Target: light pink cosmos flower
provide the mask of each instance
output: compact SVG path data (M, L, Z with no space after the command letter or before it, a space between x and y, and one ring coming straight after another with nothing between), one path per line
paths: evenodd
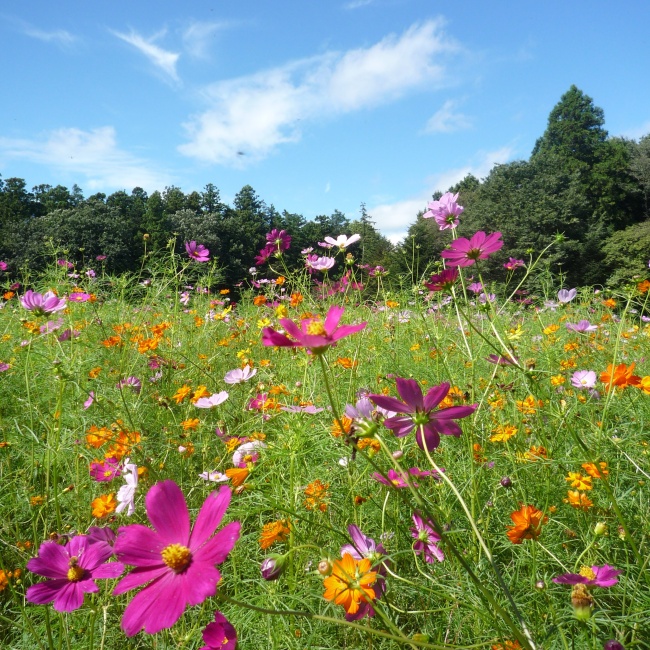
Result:
M44 294L38 293L28 289L21 298L21 303L24 308L38 315L48 315L62 310L66 308L66 298L58 298L54 292L49 291Z
M450 248L442 251L441 255L446 261L449 266L458 266L465 267L473 265L480 259L486 259L493 253L501 249L504 243L501 239L501 233L497 232L487 235L482 231L478 231L469 240L465 238L459 238L452 242Z
M208 262L210 258L209 255L209 250L205 248L205 246L194 241L185 242L185 248L187 253L190 258L197 262Z
M266 448L267 445L262 440L252 440L254 441L244 443L236 449L233 455L233 464L237 467L244 467L249 463L257 462L259 458L259 453L256 451L261 448Z
M208 397L203 397L198 399L193 405L198 408L203 408L210 409L215 407L221 404L227 400L229 396L228 391L221 391L221 392L213 394Z
M142 386L140 380L134 376L130 376L126 378L121 380L120 380L116 386L119 390L125 387L130 387L134 392L139 394L141 390Z
M464 211L464 207L457 204L458 193L454 194L447 192L438 200L435 200L427 204L428 211L424 213L423 218L428 219L433 218L438 225L440 230L449 229L455 229L459 223L459 216Z
M310 318L302 320L300 326L288 319L280 319L279 321L286 331L294 340L269 327L264 328L262 334L262 341L265 346L294 347L306 347L314 353L321 353L342 338L362 330L367 326L366 322L355 325L348 325L338 326L344 311L344 307L331 306L327 314L324 322L316 318Z
M558 292L557 296L560 303L567 303L571 301L575 298L577 294L577 289L575 288L569 289L571 290L562 289Z
M314 254L315 255L307 255L305 262L307 267L316 270L328 270L332 268L335 264L335 259L331 257L320 257Z
M219 483L223 482L227 482L230 478L228 476L220 472L216 471L205 471L207 472L200 473L199 477L206 481Z
M346 235L342 234L335 239L330 236L324 238L325 242L332 247L337 247L342 250L355 243L361 239L361 234L355 234L348 238Z
M146 497L146 509L154 530L139 524L133 524L119 529L114 549L118 559L135 567L113 590L116 596L146 584L126 607L122 621L122 628L128 637L135 635L142 629L150 635L175 624L188 605L198 605L216 593L221 574L215 565L222 563L227 557L240 535L240 521L231 522L214 534L231 500L231 490L226 485L207 496L192 529L188 510L182 491L174 481L167 480L152 486Z
M119 502L115 512L120 515L128 507L127 516L132 516L135 512L135 495L138 485L138 469L136 464L130 463L130 459L126 458L123 467L123 476L125 483L118 491L116 497Z
M582 333L596 331L599 327L596 325L592 325L589 321L585 320L580 320L577 324L569 323L564 324L568 330L577 332Z
M77 535L64 545L51 541L44 542L39 548L38 557L30 559L27 564L27 570L50 579L31 586L27 590L26 596L28 601L35 604L45 604L53 601L54 610L61 612L70 612L82 606L85 593L95 593L99 591L94 579L117 578L124 571L124 565L120 562L106 563L113 554L112 548L106 543L99 541L93 543L84 535Z
M243 368L238 368L227 372L224 378L225 383L232 385L242 383L249 380L256 375L258 369L252 368L248 365Z
M581 389L587 389L594 388L597 380L597 376L595 371L589 370L580 370L573 373L571 380L571 384L575 387Z

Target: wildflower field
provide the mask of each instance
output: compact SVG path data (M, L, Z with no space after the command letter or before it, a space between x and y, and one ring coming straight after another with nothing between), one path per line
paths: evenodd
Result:
M304 251L304 267L285 268L282 254L290 245L290 233L272 231L246 286L224 288L206 247L187 241L185 254L147 262L138 276L106 276L98 259L79 269L57 255L43 277L3 278L0 323L0 647L13 649L142 648L170 649L349 648L650 648L649 502L650 322L645 278L618 291L565 287L545 269L544 256L509 260L498 233L462 233L456 196L444 195L428 212L450 236L439 266L397 291L379 268L358 268L351 252L359 236L326 238L319 253ZM507 282L485 284L480 270L483 259L501 255Z

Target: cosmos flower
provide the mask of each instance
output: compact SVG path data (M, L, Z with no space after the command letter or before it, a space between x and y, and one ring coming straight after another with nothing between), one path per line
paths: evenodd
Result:
M358 620L366 616L374 616L374 611L370 603L376 598L373 586L376 580L377 573L371 570L372 566L370 560L366 558L357 561L350 553L344 553L340 560L334 560L332 572L323 582L325 589L324 598L344 607L346 614L346 620Z
M257 369L251 368L248 364L243 368L239 368L231 370L227 372L224 378L225 383L233 385L247 381L257 374Z
M30 559L27 565L29 571L50 579L27 588L26 596L28 601L37 604L53 603L54 609L60 612L70 612L82 606L85 593L95 593L100 590L95 583L96 579L117 578L123 571L124 567L121 562L107 562L113 554L113 549L103 541L91 543L85 535L77 535L63 545L51 540L40 545L38 557Z
M424 554L424 558L427 563L442 562L444 559L444 553L437 545L441 540L440 535L435 532L432 521L428 519L426 523L419 514L415 513L411 516L415 525L410 531L412 536L416 541L412 544L416 555Z
M327 314L324 322L317 318L308 318L301 321L300 327L289 319L279 319L280 323L293 340L269 327L264 328L262 334L262 343L267 346L292 347L305 347L317 354L321 353L342 338L357 332L365 328L367 323L365 322L355 325L348 325L338 326L344 311L344 307L331 306Z
M221 391L221 392L213 394L208 397L202 397L198 399L194 402L194 406L198 408L210 409L215 407L221 404L227 400L229 396L228 391Z
M534 506L530 505L522 505L518 511L513 512L510 516L514 524L507 530L507 536L513 544L521 544L524 539L536 539L540 536L542 525L547 522L548 518L543 513Z
M558 292L557 296L560 303L567 303L571 301L576 297L577 293L577 289L573 288L569 290L562 289Z
M459 276L458 270L454 268L455 269L444 269L441 273L432 275L429 280L430 281L424 283L425 287L434 292L441 291L450 291Z
M493 253L501 249L504 243L501 239L501 233L497 232L487 235L482 231L478 231L469 240L465 238L459 238L453 241L449 249L442 251L441 256L446 261L449 266L457 266L466 267L474 264L481 259L486 259Z
M332 268L335 264L335 259L332 257L328 257L326 256L322 257L315 255L309 255L305 258L305 262L306 266L310 269L317 270L328 270Z
M266 239L269 244L274 247L274 250L280 252L288 250L292 239L290 235L284 230L274 229L266 235Z
M331 235L324 238L326 244L328 244L332 247L337 247L342 250L346 249L346 248L355 243L361 239L361 234L355 234L349 237L343 234L334 239Z
M172 626L183 613L187 605L197 605L215 594L221 575L215 565L224 562L240 535L240 521L231 522L214 534L231 500L231 490L225 485L207 497L192 528L186 503L181 489L170 479L152 486L146 497L146 510L154 530L139 524L119 528L115 549L118 559L136 567L115 586L113 594L119 595L146 584L126 607L122 621L122 628L128 637L143 629L150 635Z
M205 248L205 246L194 241L185 242L185 248L187 253L189 257L195 261L200 263L209 261L209 250Z
M235 629L221 612L215 611L215 621L207 625L202 634L203 640L206 645L202 646L199 650L235 650L237 643L237 635Z
M571 384L576 388L582 389L586 389L593 388L596 383L597 377L595 372L591 370L581 370L573 373L571 380Z
M613 567L608 565L599 566L595 565L591 567L583 566L578 574L574 573L563 574L554 578L553 582L560 584L568 584L570 585L583 584L589 587L608 587L612 586L618 582L617 576L621 574L622 570L617 570Z
M564 324L568 330L581 333L596 331L598 329L598 325L592 325L589 321L585 320L580 320L577 324L569 323Z
M368 397L378 406L394 412L398 415L384 419L384 425L391 430L398 437L404 437L415 429L416 433L416 440L421 449L427 448L430 452L440 445L440 435L452 435L458 438L462 432L458 424L452 420L469 416L476 410L477 404L466 406L456 406L440 409L435 409L448 394L451 385L446 382L431 388L424 397L417 381L410 379L396 378L397 390L404 402L389 396L373 394Z
M433 218L438 225L440 230L449 229L455 229L459 223L459 216L464 211L464 207L457 204L458 193L454 194L447 192L441 196L439 200L435 200L427 204L428 211L423 214L423 218L428 219Z
M525 266L524 260L520 260L510 257L508 262L504 263L502 267L511 272L517 268Z
M21 298L21 303L24 308L38 315L48 315L62 310L66 308L66 298L58 298L54 292L49 291L44 294L38 293L28 289Z
M132 388L135 393L140 393L142 386L140 380L134 376L130 376L126 378L119 381L116 387L119 389L126 387Z
M615 387L624 388L628 386L638 386L641 382L641 377L633 374L635 363L631 363L629 367L622 363L614 367L614 364L609 364L607 370L602 372L599 380L609 388Z
M135 495L138 484L138 470L137 465L130 463L130 459L126 458L124 462L123 469L123 476L125 483L118 491L116 496L119 503L115 511L117 514L121 514L124 510L128 508L127 512L127 516L132 516L135 512Z

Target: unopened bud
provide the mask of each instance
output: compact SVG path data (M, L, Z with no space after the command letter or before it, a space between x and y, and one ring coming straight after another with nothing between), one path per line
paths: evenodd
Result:
M604 643L603 650L625 650L624 646L618 641L614 639L610 639L612 640L609 640Z
M287 555L271 554L261 563L260 570L263 578L268 581L272 581L278 579L285 570L286 566Z
M577 619L584 622L590 619L593 605L593 599L584 584L578 584L574 585L571 595L571 600L574 610L574 614Z
M320 574L325 577L329 576L332 572L333 567L329 559L324 559L319 562L317 569Z
M417 633L412 636L412 640L416 642L420 642L425 643L429 642L430 639L429 635L422 633Z
M594 534L597 536L601 536L605 534L607 529L606 523L602 522L597 522L594 528Z
M403 457L404 453L402 450L397 450L393 452L392 453L392 457L397 460Z

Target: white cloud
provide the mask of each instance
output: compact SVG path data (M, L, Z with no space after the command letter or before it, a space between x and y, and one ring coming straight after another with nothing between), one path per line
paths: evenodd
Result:
M129 34L126 34L111 30L112 34L133 46L166 75L175 82L179 81L176 69L176 65L179 58L180 54L165 50L153 42L165 35L166 29L147 39L132 30Z
M192 22L183 32L182 36L184 47L191 56L202 59L207 58L211 39L214 34L226 27L226 23L214 22Z
M43 165L60 173L80 174L86 177L84 185L90 189L104 190L108 188L123 189L139 186L149 190L158 189L170 184L168 175L153 170L150 163L134 156L117 145L115 129L109 125L88 131L83 131L76 128L62 128L51 132L44 139L16 139L0 137L0 158L24 160Z
M372 4L375 0L352 0L345 4L344 8L348 10L352 10Z
M78 39L68 31L62 29L51 31L46 31L27 25L25 25L23 32L26 35L45 42L53 42L63 46L70 46Z
M427 133L450 133L471 128L472 124L472 120L468 116L456 111L458 102L454 100L447 100L439 110L428 120L424 130Z
M329 193L331 189L331 185L329 181L328 181L325 186L324 192L327 193Z
M370 47L351 50L343 53L333 52L231 80L214 83L205 89L204 97L209 108L184 125L190 140L178 148L182 154L207 162L235 166L242 166L270 155L278 145L300 140L300 122L325 118L369 108L392 101L418 89L440 87L445 81L445 70L441 60L445 55L457 51L458 47L442 33L442 20L432 20L413 26L400 36L390 35ZM245 161L238 152L247 153Z
M514 150L511 146L506 146L500 149L490 152L478 154L476 161L463 167L444 171L429 178L425 182L426 188L420 195L396 202L379 204L368 208L368 212L380 232L394 243L401 241L406 236L408 228L415 220L419 211L424 211L434 192L439 191L444 192L471 173L479 179L486 177L494 165L504 163L513 157Z

